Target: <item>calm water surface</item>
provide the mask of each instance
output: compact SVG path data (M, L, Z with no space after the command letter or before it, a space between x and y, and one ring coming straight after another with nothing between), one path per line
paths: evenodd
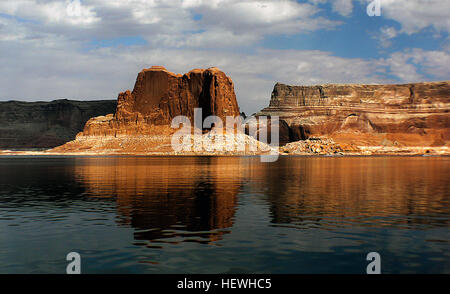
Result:
M0 273L65 273L67 253L73 251L81 253L83 273L365 273L367 252L380 252L383 273L450 273L449 232L450 207L450 157L350 157L328 158L284 157L273 163L261 163L258 157L55 157L0 157Z

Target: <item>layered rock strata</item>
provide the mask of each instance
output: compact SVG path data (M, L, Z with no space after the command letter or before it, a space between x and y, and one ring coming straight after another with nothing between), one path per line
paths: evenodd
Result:
M311 86L293 86L277 83L273 90L269 106L258 113L257 116L278 116L290 126L290 133L302 139L313 137L326 136L340 143L354 144L360 146L385 146L389 147L402 146L449 146L450 136L450 82L432 82L396 85L377 85L335 84Z

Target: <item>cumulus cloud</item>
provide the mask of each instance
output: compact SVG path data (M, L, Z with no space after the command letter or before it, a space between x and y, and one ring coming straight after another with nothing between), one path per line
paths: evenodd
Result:
M390 73L395 76L402 81L415 82L423 80L423 76L417 72L417 64L411 63L411 59L409 55L402 52L396 52L389 57L386 61L386 66L389 66Z
M353 9L353 1L351 0L336 0L332 2L333 11L335 11L344 16L348 16L352 13Z
M94 7L89 5L84 5L78 0L54 1L17 0L8 0L0 2L0 13L11 15L26 19L36 20L46 24L61 24L81 26L90 25L99 21L99 19L94 11Z
M382 0L382 16L396 21L401 24L401 31L410 34L417 32L430 27L438 31L450 32L450 20L449 16L450 6L450 1L434 0Z
M184 73L193 68L216 66L225 71L234 80L239 103L244 111L252 113L267 105L274 82L307 85L325 83L371 83L408 82L427 79L426 74L435 79L449 79L449 54L444 51L429 51L414 49L395 52L384 58L345 58L336 56L331 52L316 50L269 50L260 47L258 42L269 35L292 35L324 29L334 29L339 23L320 13L320 6L327 0L312 0L307 3L283 0L240 1L234 0L176 0L170 1L148 0L61 0L22 0L10 1L0 1L0 77L0 100L12 99L45 100L60 98L83 99L115 99L120 91L132 88L137 74L144 67L161 64L173 72ZM148 44L105 47L89 47L92 40L121 38L128 36L138 36L146 40ZM382 27L380 36L386 43L396 37L399 31L390 27ZM349 15L353 10L352 1L337 1L345 4L335 11L343 15ZM406 25L400 29L406 33L422 27L411 28ZM396 8L387 2L386 11ZM428 26L435 26L430 21Z
M450 31L450 20L448 11L450 11L450 1L442 0L381 0L381 16L387 19L394 20L400 24L402 33L411 34L419 32L427 28L431 28L437 31L449 33ZM354 4L359 2L362 5L367 5L374 0L309 0L309 2L316 5L328 2L332 5L334 11L342 15L347 16L352 13Z
M18 23L15 20L11 19L4 18L0 18L0 41L17 41L23 39L27 36L28 33L25 27L19 25L19 26L15 25Z
M405 34L410 35L421 32L427 29L431 29L434 36L440 36L440 32L448 35L450 31L450 20L448 11L450 11L450 1L434 0L380 0L381 6L381 17L387 19L396 21L399 25L401 29L395 30L393 26L381 28L376 37L380 41L380 45L385 48L389 47L392 43L392 39L396 38L400 34ZM348 16L352 13L354 6L354 2L364 6L372 2L374 0L309 0L309 2L315 5L323 4L329 2L334 11L344 16Z
M0 13L29 21L26 25L33 28L33 32L54 33L67 35L74 39L80 39L88 37L103 38L115 38L126 35L140 35L153 45L171 47L194 46L210 46L215 42L222 43L228 41L228 46L237 46L250 45L271 34L295 34L323 29L333 29L341 23L316 15L319 11L315 5L288 0L210 0L206 1L198 0L173 0L169 1L153 0L77 0L8 0L0 2ZM223 40L218 39L223 36Z
M378 40L379 40L381 47L386 48L390 47L392 45L392 41L391 40L398 36L398 31L393 27L385 26L379 29L381 30L373 37Z
M415 48L417 49L410 49L400 52L396 52L390 55L390 57L380 62L389 69L389 73L393 75L401 81L404 82L415 82L431 80L448 80L450 76L450 69L447 64L450 64L450 53L443 51L429 51ZM428 77L424 76L421 72L426 73Z
M334 24L330 21L322 18L312 18L318 11L315 6L308 4L303 4L293 1L204 1L196 6L191 6L198 13L202 14L205 22L212 24L220 25L220 27L227 28L235 32L240 32L250 30L255 31L263 31L266 33L294 33L307 30L313 30Z
M410 50L406 50L405 52L394 54L397 58L399 55L402 59L407 60L416 65L420 65L423 71L436 79L448 79L450 76L450 67L448 66L450 63L450 55L448 52L440 51L426 51L422 49L414 49ZM424 77L418 77L422 79Z
M219 50L181 49L164 49L158 48L150 49L146 46L98 48L85 53L77 42L56 37L53 41L43 43L38 40L25 40L2 43L0 61L3 65L0 69L0 89L2 89L2 99L16 99L45 100L59 98L84 99L115 99L120 91L132 88L137 74L142 68L154 65L163 65L171 71L183 73L193 68L216 66L225 71L234 81L239 102L243 110L251 113L267 106L272 88L275 82L306 85L326 83L375 83L408 82L426 79L418 71L419 65L437 79L444 79L450 75L449 70L445 65L449 64L450 54L438 51L415 50L395 53L386 59L343 58L335 56L330 52L315 50L276 50L258 49L251 54ZM395 77L386 79L386 72Z

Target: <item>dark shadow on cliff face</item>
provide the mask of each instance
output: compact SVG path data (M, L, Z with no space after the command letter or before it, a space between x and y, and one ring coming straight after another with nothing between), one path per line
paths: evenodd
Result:
M113 100L85 101L73 101L64 99L47 102L22 102L16 101L0 102L0 149L7 149L52 148L63 144L74 139L77 133L83 130L84 125L90 118L107 114L114 113L116 109L117 101Z
M308 137L308 131L302 126L289 126L287 122L284 120L279 119L278 124L278 142L279 146L283 146L291 142L295 142L301 140L306 140ZM257 122L256 126L252 125L256 123L250 121L244 125L244 130L247 135L251 135L250 130L251 126L256 129L256 133L252 135L255 139L261 140L261 134L265 133L265 143L272 144L272 120L271 116L256 116L255 118Z

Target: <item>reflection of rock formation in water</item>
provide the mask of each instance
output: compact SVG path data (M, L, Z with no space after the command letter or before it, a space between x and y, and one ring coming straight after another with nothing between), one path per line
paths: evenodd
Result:
M193 241L200 242L208 242L217 240L224 233L224 229L231 227L237 203L236 195L240 186L239 172L241 168L238 163L240 158L180 158L175 162L169 158L123 158L99 159L81 159L82 164L77 164L76 173L79 180L85 183L89 194L93 197L111 197L116 199L119 217L118 222L124 225L130 225L136 229L135 239L165 242Z
M291 223L308 226L309 224L326 226L345 225L346 221L350 226L357 223L364 225L364 221L381 225L415 225L420 224L441 226L447 226L448 222L446 217L437 218L440 212L447 210L450 199L448 192L444 187L448 187L448 175L450 171L450 167L443 158L423 158L405 157L401 158L388 158L384 160L380 158L316 158L312 160L304 157L294 161L284 157L279 163L285 167L278 169L279 173L276 177L269 173L262 176L266 179L260 182L255 181L253 185L263 185L269 188L268 194L273 223Z

